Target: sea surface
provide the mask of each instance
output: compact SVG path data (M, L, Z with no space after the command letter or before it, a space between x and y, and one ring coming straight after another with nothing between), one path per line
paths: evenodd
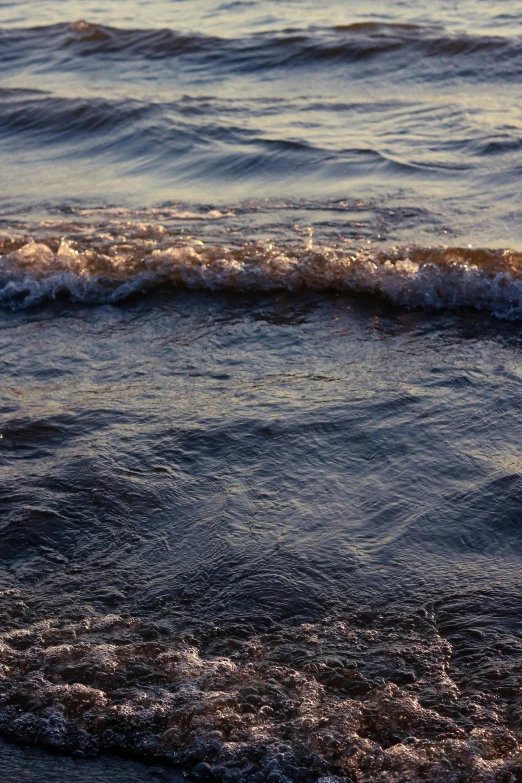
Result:
M0 0L0 709L0 764L5 783L124 783L191 779L237 783L521 783L522 764L522 5L514 0L322 0Z

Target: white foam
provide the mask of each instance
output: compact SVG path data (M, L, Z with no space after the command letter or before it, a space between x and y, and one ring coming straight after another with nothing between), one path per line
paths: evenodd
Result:
M20 740L41 742L67 752L76 749L94 753L103 749L140 752L193 767L202 762L211 765L213 777L232 781L337 782L346 777L364 783L431 780L446 783L464 779L480 783L499 783L516 779L522 763L522 744L508 724L509 696L504 705L502 692L484 693L474 686L462 694L447 670L453 650L431 619L385 617L368 627L354 618L325 618L320 622L285 627L234 642L231 656L218 651L228 648L226 635L216 637L207 648L184 639L143 642L140 620L113 615L70 622L45 621L0 635L0 729ZM357 664L342 664L341 657L348 655L375 666L385 675L356 693L352 685L366 682ZM416 671L409 684L399 685L389 680L405 665ZM283 651L296 650L295 662L274 663ZM463 714L476 725L467 728L459 722ZM463 676L454 660L453 677ZM111 642L112 633L120 637L118 645ZM87 675L89 685L77 680Z
M291 247L269 243L246 243L238 247L221 246L196 239L175 239L160 226L121 223L107 226L111 232L96 233L75 243L64 239L53 250L51 241L19 240L19 247L0 256L0 305L14 309L34 306L64 295L77 303L115 303L139 292L182 287L214 291L274 291L282 288L291 291L333 291L381 297L396 305L407 308L454 309L469 307L488 312L500 318L517 319L522 318L522 297L521 258L515 252L482 250L398 248L386 253L328 247Z

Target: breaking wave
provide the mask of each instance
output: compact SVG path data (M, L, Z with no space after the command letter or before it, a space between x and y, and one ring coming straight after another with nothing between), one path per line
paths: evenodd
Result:
M120 302L131 296L156 291L170 291L180 288L213 291L268 292L277 290L331 292L380 297L395 305L406 308L449 309L474 308L501 318L516 320L522 318L522 254L514 251L465 248L435 248L403 247L386 250L317 245L310 241L300 245L251 241L228 246L189 237L181 238L160 225L140 224L108 225L97 231L82 234L80 225L75 228L77 236L46 238L5 234L0 240L0 306L18 310L58 299L91 304ZM219 210L204 213L179 212L179 220L214 220L224 216Z

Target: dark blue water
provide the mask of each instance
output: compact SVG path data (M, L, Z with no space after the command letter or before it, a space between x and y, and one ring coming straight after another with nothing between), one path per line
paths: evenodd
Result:
M8 781L176 780L180 774L228 783L514 783L522 779L521 428L522 279L520 221L522 14L514 2L367 3L249 2L51 2L0 3L0 505L0 733L31 751L0 746Z

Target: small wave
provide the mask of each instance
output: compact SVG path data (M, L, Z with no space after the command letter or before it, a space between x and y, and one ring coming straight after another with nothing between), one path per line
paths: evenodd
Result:
M391 145L386 148L386 139L381 135L375 148L358 146L345 147L346 138L340 134L336 145L331 139L322 147L319 133L307 141L301 127L287 129L296 136L278 138L275 132L271 135L258 116L265 108L263 102L252 100L247 107L244 100L184 97L176 101L148 101L134 99L70 98L23 90L0 90L0 140L18 151L24 146L39 149L44 157L48 146L58 146L63 157L92 159L93 154L110 156L117 165L124 160L127 172L135 168L163 173L167 170L181 177L202 178L208 181L237 180L254 177L298 178L318 176L336 183L343 178L361 175L416 179L436 176L445 177L480 169L484 157L505 156L511 170L517 165L516 154L522 145L522 139L514 132L501 131L487 135L470 133L441 143L436 157L425 150ZM393 111L393 106L372 103L344 104L311 104L307 110L324 112ZM280 111L297 111L290 100L279 106ZM256 123L247 120L249 109L255 115ZM418 159L410 157L417 152Z
M41 147L48 145L61 145L64 155L70 154L75 159L81 156L110 152L119 160L125 156L131 168L141 155L147 160L146 165L152 167L159 161L162 166L173 166L180 173L188 166L193 177L197 172L215 178L218 173L226 177L242 177L246 173L264 175L270 170L279 173L292 170L296 156L319 165L330 161L335 152L298 139L265 138L262 131L223 121L223 115L239 115L235 119L241 123L241 105L234 106L232 101L182 99L171 102L148 102L129 99L111 100L99 98L66 98L48 95L28 96L24 93L5 98L0 92L0 136L19 149L22 141ZM359 150L341 150L341 158L350 162ZM369 155L387 162L383 156L368 150Z
M19 99L20 97L24 98L28 96L41 96L49 94L47 91L38 89L22 88L8 88L0 87L0 99L5 100L11 98Z
M463 248L401 248L380 252L314 245L292 246L267 242L246 242L238 246L227 246L190 239L175 238L164 226L145 223L129 224L115 222L81 237L82 227L77 225L75 238L38 239L6 234L0 244L0 305L12 309L26 308L64 297L83 303L120 302L133 295L159 290L165 291L185 288L211 291L268 292L277 290L335 292L381 297L395 305L406 308L451 309L470 307L507 319L522 319L522 254L513 251ZM192 213L183 213L189 220Z
M146 104L142 102L129 100L113 101L102 99L70 99L46 95L35 97L16 91L14 96L7 95L16 99L3 106L0 115L0 133L8 134L33 133L40 137L41 133L55 138L75 136L103 131L111 131L120 126L134 123L154 114L156 109L155 104ZM0 99L5 97L1 92Z
M467 58L489 54L505 62L508 57L511 71L518 69L518 62L522 56L522 39L450 33L438 27L376 23L370 22L329 28L260 32L240 38L226 38L196 33L182 33L169 29L123 29L80 21L71 24L63 23L37 28L11 28L0 31L3 52L0 58L10 63L19 60L50 59L60 61L89 57L120 59L142 58L155 60L185 57L197 61L204 60L207 66L241 67L242 72L284 67L312 66L321 62L353 62L390 54L408 55L416 63L419 57L440 58Z

